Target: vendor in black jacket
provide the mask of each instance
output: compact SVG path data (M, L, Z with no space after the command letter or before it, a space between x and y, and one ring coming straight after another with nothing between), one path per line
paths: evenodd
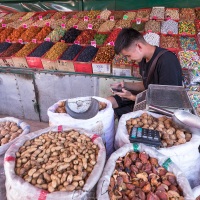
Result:
M134 102L136 97L130 90L136 94L143 91L148 88L149 84L174 85L181 86L182 84L182 72L180 64L175 54L162 48L148 44L144 39L141 33L131 28L124 28L119 34L116 40L115 45L115 53L124 55L128 60L139 62L140 72L143 81L139 82L122 82L113 84L112 87L117 88L123 87L122 92L114 92L115 96L108 97L112 104L116 114L118 118L123 114L133 111Z

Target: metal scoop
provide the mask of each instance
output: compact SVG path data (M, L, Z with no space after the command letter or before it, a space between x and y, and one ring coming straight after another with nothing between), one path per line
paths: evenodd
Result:
M189 132L195 133L199 133L200 135L200 119L199 117L188 112L184 110L177 110L174 112L169 111L159 107L151 105L149 105L149 109L151 109L157 111L159 113L172 117L173 122L180 128L182 128Z

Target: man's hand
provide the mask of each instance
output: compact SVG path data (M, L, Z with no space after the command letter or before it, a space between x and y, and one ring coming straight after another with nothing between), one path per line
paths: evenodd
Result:
M130 100L135 101L136 97L135 95L134 95L130 92L124 89L122 89L122 92L116 92L115 94L121 97L121 98L125 98Z
M124 88L124 81L122 81L120 82L111 84L110 87L113 88L119 89Z

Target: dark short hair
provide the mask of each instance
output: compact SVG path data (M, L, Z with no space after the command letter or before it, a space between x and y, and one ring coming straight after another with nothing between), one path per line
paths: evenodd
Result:
M145 42L145 41L141 33L136 30L132 28L123 28L120 32L115 42L115 47L114 47L116 55L117 54L119 54L122 50L127 48L131 46L135 41L138 41Z

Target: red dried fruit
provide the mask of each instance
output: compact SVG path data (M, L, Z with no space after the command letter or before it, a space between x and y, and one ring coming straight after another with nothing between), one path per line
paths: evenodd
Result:
M142 168L143 164L141 162L137 161L135 164L136 167L140 170Z
M126 188L130 190L134 190L135 189L135 185L131 184L126 184Z
M147 172L149 174L152 172L152 170L151 172L152 167L150 163L147 163L143 165L142 170L143 171Z
M151 164L157 167L158 165L158 160L155 158L151 158L151 156L149 160Z
M120 176L118 176L116 180L117 181L117 185L120 186L121 186L123 182L123 178Z
M158 175L163 176L167 173L167 170L165 168L161 167L159 167L158 170Z
M148 154L147 154L144 152L140 153L139 154L139 158L141 159L142 163L147 163L149 158Z
M163 180L162 183L168 186L172 185L171 184L168 180Z
M124 166L128 168L129 168L132 162L130 158L129 159L129 155L127 155L126 157L125 155L124 162Z
M168 172L166 175L167 176L167 180L173 185L177 185L177 183L176 178L174 174Z
M135 191L131 191L128 196L130 199L134 198L136 194L135 195Z
M130 157L132 161L136 161L137 157L138 159L138 154L135 152L131 152L130 155Z
M175 191L179 193L180 192L178 188L174 185L170 185L169 188L169 190Z
M164 200L168 200L168 196L166 192L162 191L158 191L155 193L160 199Z
M130 168L132 172L137 173L138 173L139 170L138 169L135 165L131 165Z
M160 184L157 188L157 191L165 191L163 192L168 191L168 186L164 184Z
M145 194L141 189L138 194L138 196L141 200L145 200L146 198Z
M142 188L143 192L148 193L151 191L151 187L150 183L148 183Z
M147 196L147 200L160 200L157 195L156 195L151 192L149 192Z

